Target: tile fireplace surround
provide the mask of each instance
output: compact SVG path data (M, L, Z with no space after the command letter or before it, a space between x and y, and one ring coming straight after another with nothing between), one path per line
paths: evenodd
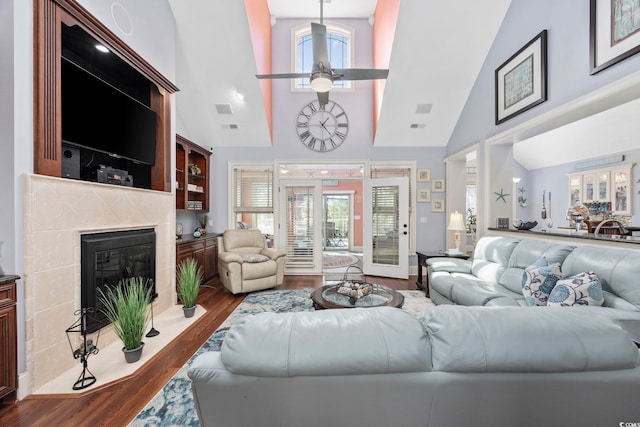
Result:
M25 175L24 200L25 304L27 377L21 376L21 395L26 395L73 367L79 365L79 361L73 358L65 331L77 318L73 313L80 308L80 234L146 228L154 228L156 232L156 282L158 297L154 303L154 311L158 314L175 304L175 195L169 193L37 175ZM117 339L110 326L102 329L98 346L103 347ZM80 337L74 345L77 349Z

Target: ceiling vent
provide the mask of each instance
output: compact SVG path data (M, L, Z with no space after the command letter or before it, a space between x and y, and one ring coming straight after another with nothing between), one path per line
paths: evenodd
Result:
M413 129L423 129L427 126L423 123L412 123L414 124L410 124L410 128Z
M231 104L215 104L216 110L218 114L233 114L232 108Z
M432 104L417 104L416 113L417 114L428 114L430 113L432 108Z
M223 124L222 127L224 129L228 129L235 130L239 128L237 124Z

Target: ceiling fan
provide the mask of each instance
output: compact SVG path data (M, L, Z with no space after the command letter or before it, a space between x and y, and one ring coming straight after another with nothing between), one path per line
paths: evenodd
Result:
M311 87L317 94L320 105L324 105L328 103L329 99L329 93L334 81L347 80L362 80L387 79L389 69L357 69L353 68L343 69L333 69L330 64L328 55L326 26L323 23L323 5L324 1L320 1L320 24L311 22L313 53L313 65L311 73L297 73L265 74L255 75L259 79L282 79L309 78Z

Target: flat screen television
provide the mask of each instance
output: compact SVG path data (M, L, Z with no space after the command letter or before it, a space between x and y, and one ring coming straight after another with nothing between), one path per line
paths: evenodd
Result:
M143 164L154 165L155 161L157 118L157 114L151 109L78 66L63 58L61 68L62 138L63 142L105 153L114 157L123 158Z

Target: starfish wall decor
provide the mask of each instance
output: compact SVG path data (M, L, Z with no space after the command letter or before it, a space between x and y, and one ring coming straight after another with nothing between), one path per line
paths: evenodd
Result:
M511 194L505 193L501 187L499 194L498 192L494 192L495 195L497 196L496 201L502 200L505 203L507 203L505 198Z

